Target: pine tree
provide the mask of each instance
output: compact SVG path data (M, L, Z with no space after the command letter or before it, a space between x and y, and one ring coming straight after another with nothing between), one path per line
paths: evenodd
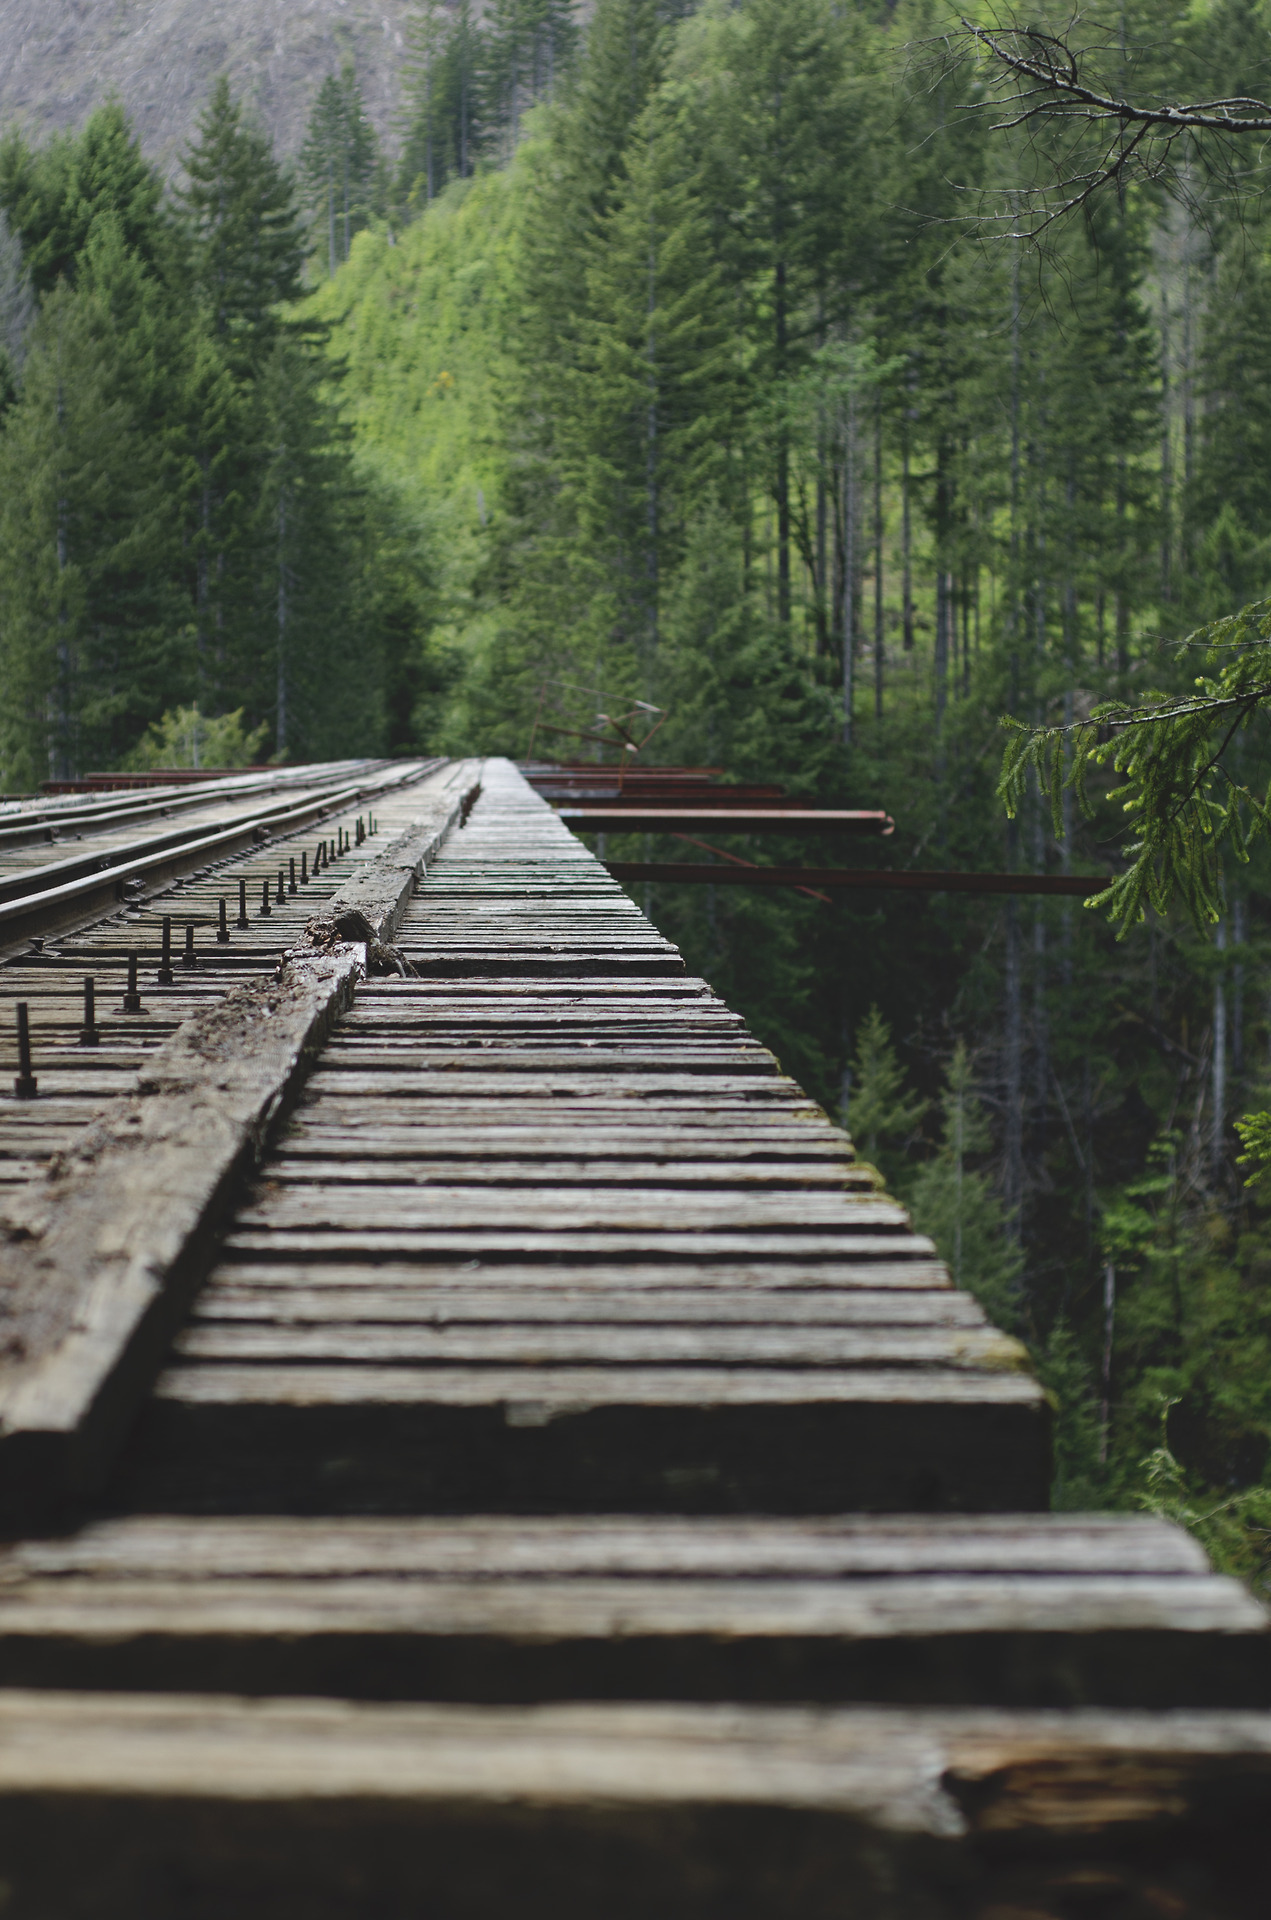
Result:
M430 203L452 178L469 178L490 141L486 36L473 16L471 0L461 0L453 10L438 0L429 0L408 23L407 104L404 141L398 167L398 200L410 210Z
M910 1189L910 1204L916 1228L932 1237L949 1268L955 1285L972 1291L996 1325L1010 1327L1018 1321L1018 1293L1022 1262L1019 1248L1007 1233L1007 1216L985 1173L975 1169L991 1154L991 1133L974 1084L974 1073L964 1041L958 1041L950 1061L941 1095L942 1127L936 1154L921 1166Z
M319 251L325 250L328 274L333 276L339 263L349 257L352 236L366 225L374 209L379 170L377 140L367 117L353 62L346 60L338 77L329 74L319 88L299 158L300 173L321 239Z
M144 158L121 104L113 100L93 112L78 135L58 135L37 151L29 148L16 128L0 140L0 205L23 246L27 271L38 294L46 294L63 278L72 280L95 219L104 212L116 216L123 245L149 267L158 269L169 256L172 240L171 227L162 204L162 181L156 169Z
M182 159L188 183L178 195L192 234L192 280L208 317L210 332L235 362L256 366L266 357L281 324L277 309L300 295L305 246L293 189L278 163L266 136L244 123L241 104L232 98L227 78L221 77L199 122L199 138Z
M110 762L142 718L161 710L164 695L163 634L145 618L156 610L136 605L159 510L156 464L117 379L117 359L93 295L61 286L48 297L32 335L21 395L6 418L0 444L0 646L3 650L0 748L5 786L23 786Z
M683 552L689 516L709 494L721 495L729 480L725 447L740 385L721 275L710 266L710 233L691 181L684 177L682 150L671 118L653 104L633 127L614 203L597 231L587 286L589 317L569 397L573 405L557 422L557 446L577 517L577 539L603 613L597 625L606 645L631 652L645 698L653 698L657 689L661 597Z
M919 1125L929 1103L906 1091L906 1076L895 1053L890 1027L875 1004L859 1029L852 1068L850 1104L843 1118L870 1164L882 1167L888 1156L884 1151L909 1138Z
M0 418L16 396L26 350L26 340L34 315L34 302L18 236L10 228L6 214L0 208Z

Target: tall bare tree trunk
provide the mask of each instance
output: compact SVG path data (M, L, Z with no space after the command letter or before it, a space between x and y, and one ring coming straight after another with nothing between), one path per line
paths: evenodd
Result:
M885 618L884 612L883 535L882 479L883 455L881 390L875 393L873 481L874 636L874 706L876 719L881 719L883 711Z
M857 493L857 425L855 392L848 395L845 424L843 482L842 656L842 735L845 744L851 744L853 735L853 685L856 626L857 523L859 508Z
M1215 971L1213 990L1213 1030L1211 1068L1211 1113L1210 1164L1211 1174L1215 1182L1221 1177L1224 1157L1227 1096L1227 1003L1225 970ZM1215 945L1220 954L1227 948L1227 923L1224 915L1219 921L1215 931Z
M280 756L286 752L288 719L287 642L288 612L286 543L287 525L287 489L283 485L279 490L278 513L277 652L276 723L276 749Z

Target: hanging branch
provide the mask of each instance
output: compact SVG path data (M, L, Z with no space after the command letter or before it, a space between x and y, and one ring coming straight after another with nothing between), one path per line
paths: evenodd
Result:
M1093 26L1074 14L1065 32L1054 33L1008 21L984 25L964 17L953 39L959 64L969 51L987 57L989 98L963 102L963 112L993 112L993 132L1070 128L1073 143L1066 154L1054 154L1044 185L1015 187L1011 210L989 218L989 224L1007 225L1012 237L1035 240L1054 222L1085 207L1108 187L1124 188L1132 178L1167 184L1184 199L1191 199L1176 164L1176 148L1184 142L1188 158L1209 172L1218 154L1228 190L1238 188L1234 148L1248 136L1271 135L1271 104L1253 97L1237 96L1182 102L1134 100L1102 78L1099 69L1114 60L1123 68L1126 54L1114 29Z
M1222 912L1222 849L1227 846L1238 861L1247 862L1251 841L1271 831L1271 787L1261 797L1231 775L1224 758L1235 737L1271 698L1271 599L1247 607L1194 633L1179 650L1204 649L1211 672L1196 679L1196 692L1177 696L1149 695L1142 705L1108 702L1076 725L1033 729L1007 716L1001 723L1010 732L998 792L1010 817L1015 817L1032 776L1049 798L1057 836L1062 828L1062 792L1071 787L1087 819L1094 816L1086 785L1089 767L1109 764L1125 781L1108 795L1131 817L1136 838L1127 850L1130 864L1125 872L1086 904L1105 907L1122 934L1143 919L1147 903L1161 913L1180 898L1198 928L1217 922Z

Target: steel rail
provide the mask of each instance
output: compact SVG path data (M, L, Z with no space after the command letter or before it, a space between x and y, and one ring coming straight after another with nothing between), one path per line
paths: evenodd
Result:
M63 933L89 921L123 902L128 880L168 881L182 873L260 845L262 836L293 832L317 819L347 808L359 799L419 780L441 762L422 758L361 780L322 788L298 803L292 796L207 833L199 833L175 846L167 844L169 836L149 836L130 847L115 850L123 857L103 869L99 855L95 871L51 887L42 887L0 904L0 942L10 955L21 941L51 933Z
M274 770L265 775L227 775L193 789L184 785L153 788L129 797L116 792L80 799L79 804L32 803L10 813L0 812L0 850L46 840L53 842L61 832L82 828L94 831L135 820L141 820L213 806L219 801L246 798L261 792L283 792L314 787L332 779L352 777L355 772L374 771L393 763L370 757L364 761L320 763L314 769Z

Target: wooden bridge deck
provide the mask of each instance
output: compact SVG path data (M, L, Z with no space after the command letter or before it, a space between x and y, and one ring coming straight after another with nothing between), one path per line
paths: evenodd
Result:
M446 1914L789 1914L1035 1920L1069 1914L1255 1914L1271 1794L1271 1644L1264 1610L1178 1530L1143 1516L1048 1515L1048 1408L1018 1346L991 1328L830 1124L506 762L488 762L466 824L452 826L414 898L375 917L387 834L335 877L359 896L417 973L364 981L290 1088L291 1115L215 1232L195 1221L206 1276L152 1384L133 1366L133 1415L109 1471L76 1481L0 1550L0 1874L16 1916ZM4 1109L4 1140L39 1122L39 1102ZM22 1361L0 1383L0 1415L20 1403ZM409 789L388 824L409 827Z

